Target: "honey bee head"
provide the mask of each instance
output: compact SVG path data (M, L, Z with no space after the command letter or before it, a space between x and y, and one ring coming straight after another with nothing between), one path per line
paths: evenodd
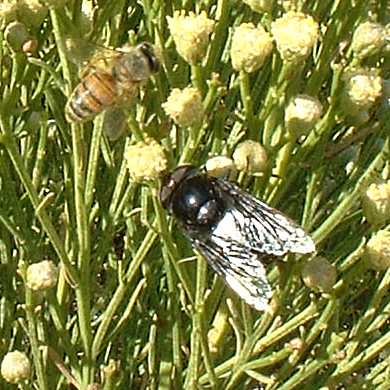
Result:
M150 69L152 73L154 73L158 72L160 65L160 63L155 53L155 51L153 47L150 43L146 42L141 42L137 47L145 56L148 60Z
M123 54L119 60L115 65L113 70L115 78L121 82L144 82L154 73L158 70L159 64L157 57L155 55L153 48L149 43L143 42L135 47L131 47L124 51Z

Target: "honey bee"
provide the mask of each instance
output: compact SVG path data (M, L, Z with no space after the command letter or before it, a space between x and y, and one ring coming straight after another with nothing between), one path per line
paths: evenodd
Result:
M65 114L68 122L82 122L91 120L97 115L103 111L113 109L119 106L125 106L129 104L136 95L140 87L152 74L157 72L159 68L159 62L156 56L152 45L144 41L136 46L130 46L126 45L117 49L110 49L106 48L92 57L88 64L82 72L79 83L75 88L69 98L65 108Z

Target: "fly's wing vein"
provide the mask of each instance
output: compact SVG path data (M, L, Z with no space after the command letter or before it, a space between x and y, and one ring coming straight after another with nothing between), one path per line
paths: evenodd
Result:
M288 252L295 253L310 253L315 250L315 246L310 236L297 224L285 215L249 194L243 191L234 184L218 179L214 179L215 184L223 196L227 198L239 229L252 249L259 252L277 256L282 256Z
M220 240L217 244L213 239L212 235L209 240L205 241L197 240L191 240L193 247L197 250L204 256L211 266L244 301L258 310L263 311L268 308L268 302L272 295L272 289L267 279L265 269L258 254L248 252L247 248L242 247L238 245L234 249L230 242L227 241L225 247Z

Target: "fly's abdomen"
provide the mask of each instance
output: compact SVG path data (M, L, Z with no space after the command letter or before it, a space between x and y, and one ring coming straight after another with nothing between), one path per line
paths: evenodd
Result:
M112 76L108 73L96 72L92 72L82 79L73 92L67 103L65 112L67 120L70 122L80 122L90 120L98 114L115 103L117 98L117 93L115 83Z

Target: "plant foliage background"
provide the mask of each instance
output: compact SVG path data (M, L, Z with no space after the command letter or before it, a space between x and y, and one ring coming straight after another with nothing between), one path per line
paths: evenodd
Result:
M349 47L357 25L369 20L385 25L389 20L387 1L309 1L271 2L270 12L256 12L241 1L106 1L66 0L41 2L3 2L1 8L0 199L0 357L13 350L24 351L33 366L29 378L18 383L20 388L66 389L69 382L81 389L100 388L140 389L257 388L276 389L363 388L390 389L390 329L389 270L374 271L363 257L367 240L379 229L390 230L388 225L375 226L367 222L361 208L361 194L369 184L389 179L389 86L362 119L343 111L344 76L349 68L373 70L384 80L389 79L389 47L358 61ZM270 313L257 313L232 294L200 258L195 258L190 246L162 209L156 197L159 181L137 182L130 180L124 155L127 146L152 137L163 146L171 169L185 161L201 167L211 155L231 156L239 141L250 139L261 142L267 150L269 166L262 175L239 174L240 185L299 221L316 241L317 252L335 266L338 280L327 294L309 289L301 280L301 269L309 259L292 257L277 265L272 261L267 267L274 292ZM112 142L104 132L102 115L92 123L71 126L64 118L64 104L78 80L78 71L69 57L65 43L69 36L115 48L129 42L149 41L157 47L163 67L145 86L128 114L129 132ZM311 54L302 62L293 66L281 59L275 47L261 69L250 74L233 71L229 53L234 27L244 22L261 23L266 29L289 8L311 15L320 25L320 36ZM204 12L216 22L203 63L190 65L179 56L166 21L177 10ZM296 139L281 136L278 143L269 142L274 134L285 134L284 111L290 99L300 93L318 97L324 107L322 117L308 133ZM191 85L200 89L205 113L201 126L181 128L168 117L162 107L172 89ZM25 286L27 265L49 259L61 268L57 285L44 292L35 292ZM9 23L15 20L25 23L34 49L15 50L4 32ZM0 388L14 388L1 378Z

